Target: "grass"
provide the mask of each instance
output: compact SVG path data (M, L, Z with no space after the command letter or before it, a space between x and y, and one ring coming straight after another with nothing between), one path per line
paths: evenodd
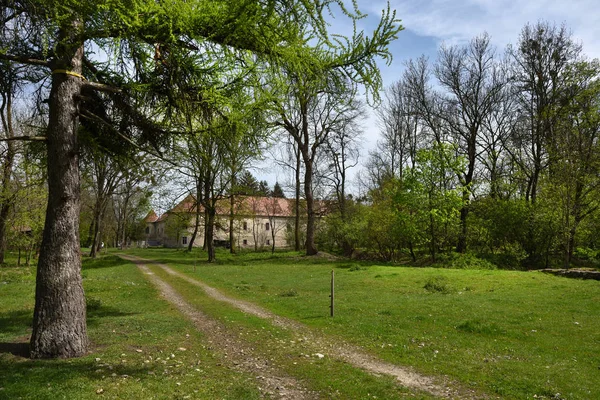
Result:
M164 249L134 251L138 255L160 260L231 295L258 303L275 312L298 320L314 328L357 344L391 362L413 366L422 373L447 376L477 390L503 398L550 398L583 399L600 398L600 352L600 282L575 280L546 275L541 273L491 270L412 268L348 263L306 258L296 254L249 253L237 256L219 252L217 264L207 264L196 254ZM332 268L336 275L336 318L329 318L329 281Z
M0 399L137 399L166 398L170 399L201 398L251 399L261 397L254 384L254 378L228 369L220 365L220 355L209 349L200 333L173 308L163 301L136 268L113 255L96 260L84 260L83 271L88 310L88 332L92 345L90 354L81 358L66 360L31 360L22 356L31 331L35 274L33 268L4 267L0 268L0 354Z
M300 321L319 332L350 341L391 362L411 366L425 374L448 377L466 387L500 398L600 399L600 318L600 282L573 280L532 272L463 269L407 268L364 263L335 262L322 258L308 258L296 253L246 253L234 256L219 251L217 263L207 265L202 254L163 249L130 250L134 254L164 262L233 296L252 301L280 314ZM88 330L93 346L91 355L71 360L33 361L19 356L30 334L35 274L32 268L0 267L0 399L113 398L211 398L250 399L260 397L252 378L221 366L222 355L208 347L202 335L161 298L134 266L111 255L95 260L85 259L83 273L88 309ZM428 396L396 387L390 378L371 376L327 357L321 360L299 354L290 356L292 334L208 298L199 289L152 266L153 271L176 288L191 303L242 333L254 348L327 398L396 398ZM333 269L336 277L336 317L329 318L329 280Z
M192 304L211 316L218 319L250 344L255 353L269 360L271 365L276 365L290 375L298 378L311 390L319 392L320 398L335 399L365 399L369 398L390 399L410 398L415 399L430 399L434 397L425 394L397 386L391 377L383 376L376 377L352 367L345 363L326 357L320 360L311 352L307 355L306 342L301 344L293 332L273 326L270 322L244 313L227 305L209 298L198 287L168 274L154 265L151 270L162 279L168 282ZM317 350L327 354L327 349L318 348Z

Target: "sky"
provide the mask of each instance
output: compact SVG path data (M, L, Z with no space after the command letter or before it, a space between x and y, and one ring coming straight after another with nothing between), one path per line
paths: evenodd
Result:
M516 43L521 29L528 23L535 23L542 20L559 25L563 23L571 30L573 37L583 45L583 52L590 58L600 58L600 13L598 0L464 0L389 0L390 9L396 10L396 17L401 20L404 28L389 48L394 58L390 65L379 62L384 88L401 78L405 61L425 55L434 60L441 44L466 44L475 36L487 32L499 52L503 51L507 45ZM376 27L381 17L382 10L387 8L387 2L378 0L357 0L359 10L369 15L360 21L359 28L370 34ZM368 151L375 147L378 136L377 122L373 110L369 110L369 117L364 124L364 137L361 163L366 162ZM283 182L289 174L277 170L267 163L256 175L272 184L277 180ZM340 15L331 20L330 32L350 34L348 20L334 8L334 15Z

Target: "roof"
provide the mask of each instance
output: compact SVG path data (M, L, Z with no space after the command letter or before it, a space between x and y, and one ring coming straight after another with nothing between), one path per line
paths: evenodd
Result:
M255 196L238 196L234 198L234 213L239 216L289 217L294 216L294 206L295 200L283 198ZM167 219L169 214L178 213L195 213L197 205L195 197L191 193L171 209L166 212L159 217L152 210L143 221L151 223L163 221ZM226 216L230 214L230 197L225 197L217 201L216 208L217 215ZM315 202L316 208L320 208L321 202ZM205 210L202 206L200 210Z
M151 223L151 222L155 222L159 219L157 215L154 210L151 210L144 219L144 222Z
M236 208L236 214L247 215L261 215L275 217L290 217L294 215L294 200L292 199L270 197L248 196L238 197L237 203L234 207ZM228 207L226 211L230 211Z

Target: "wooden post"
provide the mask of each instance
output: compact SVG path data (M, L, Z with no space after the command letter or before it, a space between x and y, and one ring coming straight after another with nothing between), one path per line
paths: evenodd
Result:
M334 271L332 268L331 275L331 292L330 296L331 300L330 305L330 316L333 317L334 317L334 290L335 286L334 282Z

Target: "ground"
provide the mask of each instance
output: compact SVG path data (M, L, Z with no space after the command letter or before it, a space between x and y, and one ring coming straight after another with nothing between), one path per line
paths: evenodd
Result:
M171 275L184 280L203 289L206 294L216 300L227 303L244 312L269 321L276 326L292 331L296 338L290 347L294 352L303 351L306 355L318 358L330 357L340 360L375 375L385 374L394 377L400 386L426 392L436 397L463 398L483 398L483 395L459 388L456 384L452 385L445 384L434 378L419 374L408 368L381 361L355 346L336 339L316 335L307 327L295 321L278 316L254 304L226 296L214 288L173 270L169 266L138 257L122 255L120 256L135 263L159 290L164 298L178 308L180 312L193 322L195 326L207 336L209 341L221 350L236 367L257 376L257 383L262 393L273 395L277 398L306 399L321 398L319 394L306 389L295 379L268 362L268 355L256 353L253 348L235 333L191 305L167 283L149 270L147 264L155 264Z

